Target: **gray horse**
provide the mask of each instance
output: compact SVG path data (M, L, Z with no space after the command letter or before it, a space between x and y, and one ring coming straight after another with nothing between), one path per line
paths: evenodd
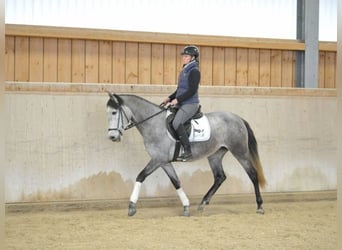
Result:
M145 167L138 175L130 199L128 210L128 215L133 216L136 212L136 204L138 200L141 185L147 177L160 167L165 171L175 188L183 206L183 216L189 216L189 200L180 185L179 179L172 164L175 147L175 140L171 139L168 135L165 115L166 109L150 102L147 100L135 95L121 95L113 94L108 92L110 98L107 103L108 121L109 123L108 134L109 139L116 142L120 141L124 131L135 126L143 137L144 141L145 147L151 159ZM211 128L211 135L209 140L202 142L192 142L191 146L194 160L207 157L210 166L214 176L214 183L203 198L199 206L198 210L202 211L206 205L208 205L212 197L226 178L222 165L222 159L229 150L243 167L254 185L257 207L256 212L263 214L262 199L259 188L265 186L265 180L259 158L256 140L252 130L247 122L235 114L227 112L213 112L206 114Z

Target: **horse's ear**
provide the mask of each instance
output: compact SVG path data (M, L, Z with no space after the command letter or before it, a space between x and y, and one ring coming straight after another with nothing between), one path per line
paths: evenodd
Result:
M118 103L119 107L120 106L124 103L123 99L118 95L114 94L113 95L116 99Z
M107 103L107 107L108 106L112 107L116 109L120 106L119 103L118 103L114 93L112 93L108 91L106 91L108 94L110 98Z
M110 99L115 107L116 108L121 106L124 102L122 98L118 95L110 92L108 91L106 91L108 94L110 98Z
M106 91L111 99L115 100L114 95L114 94L108 91Z

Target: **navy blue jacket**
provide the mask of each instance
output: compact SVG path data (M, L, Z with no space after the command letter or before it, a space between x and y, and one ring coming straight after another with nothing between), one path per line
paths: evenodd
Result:
M178 80L178 86L176 91L171 95L169 97L171 100L175 98L177 98L179 105L195 103L199 103L198 90L200 79L200 72L198 66L198 62L194 60L189 63L189 64L185 65L182 71L180 72Z

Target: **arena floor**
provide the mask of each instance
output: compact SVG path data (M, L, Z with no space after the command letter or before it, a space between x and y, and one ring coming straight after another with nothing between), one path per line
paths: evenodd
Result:
M172 199L165 199L163 204L169 206L162 206L161 199L142 200L134 217L127 217L127 209L117 203L101 201L94 206L94 202L82 202L77 205L56 203L50 204L8 204L6 208L5 227L6 249L273 249L335 249L337 244L336 203L336 191L299 194L276 194L264 195L264 202L265 215L260 215L255 213L256 206L253 197L248 195L218 197L201 213L196 210L197 206L193 205L191 209L191 217L181 217L182 207L173 205ZM198 202L194 197L194 203Z

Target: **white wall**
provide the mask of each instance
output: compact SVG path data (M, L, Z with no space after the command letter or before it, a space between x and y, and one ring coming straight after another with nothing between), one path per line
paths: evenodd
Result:
M128 198L137 175L149 160L144 148L142 138L136 129L126 131L123 140L119 143L113 143L107 139L107 122L105 105L108 99L106 94L101 92L88 93L20 92L11 91L6 93L6 127L7 131L6 142L6 177L5 182L6 202L54 200L111 199ZM336 97L310 96L264 95L206 94L202 89L201 102L205 112L220 110L231 111L240 115L249 122L254 131L259 144L260 155L268 185L264 192L303 191L336 189L336 150L337 145L335 129L336 115ZM203 195L209 188L213 180L211 172L206 160L202 160L195 163L180 163L174 164L182 182L184 190L190 195ZM224 166L228 179L222 186L218 193L253 193L252 185L242 168L229 152L224 159ZM142 196L161 196L176 195L164 172L158 170L149 177L143 185ZM142 94L142 96L156 103L160 103L167 93ZM102 86L96 85L99 90Z
M197 34L228 36L296 39L296 0L207 0L174 0L170 1L160 0L40 0L6 0L6 23L77 27L104 29L110 29L172 33ZM337 41L337 0L320 0L319 37L320 41Z

